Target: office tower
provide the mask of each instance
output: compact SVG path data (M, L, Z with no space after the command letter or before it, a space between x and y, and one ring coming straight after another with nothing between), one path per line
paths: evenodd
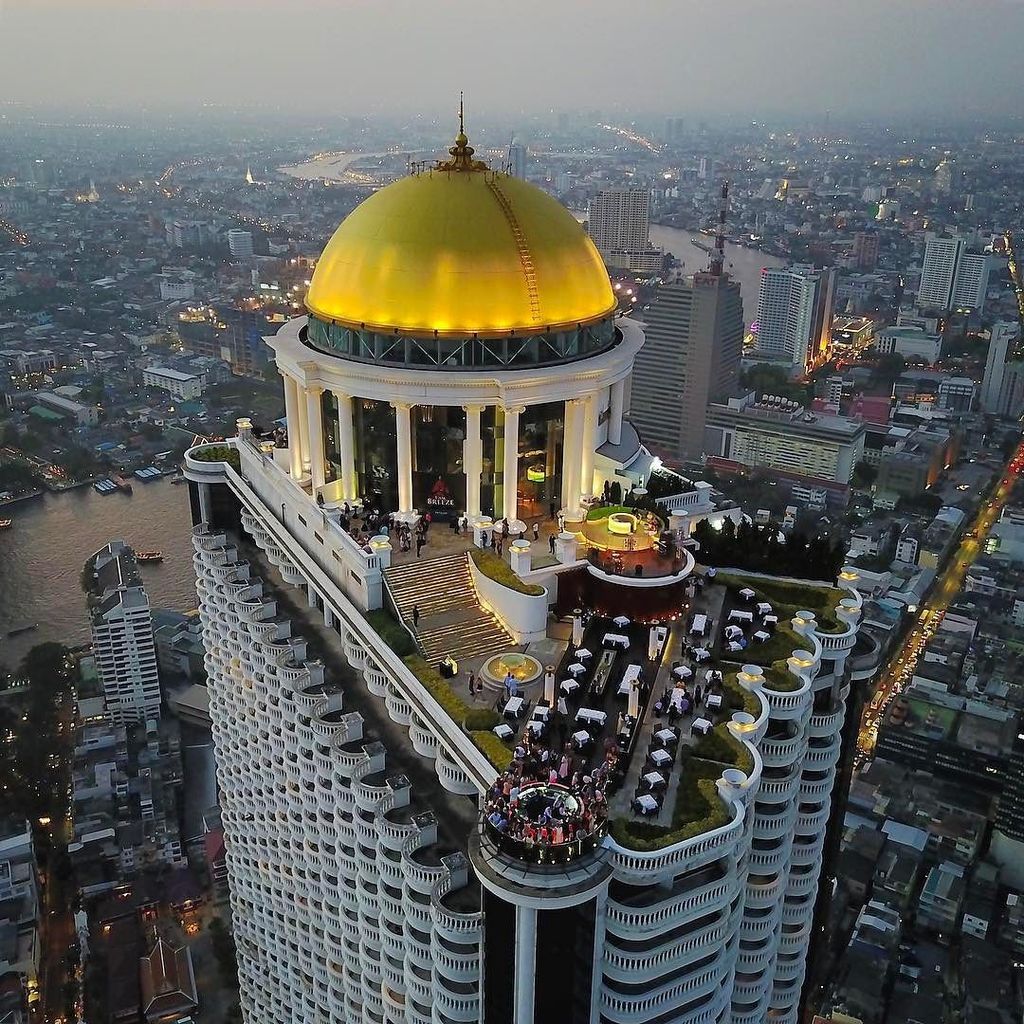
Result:
M149 602L136 563L134 553L123 541L115 540L99 551L87 562L85 577L91 622L92 640L97 669L101 680L108 714L116 726L160 717L160 691L156 653Z
M670 116L665 119L663 136L665 141L668 145L675 145L682 141L685 136L686 128L686 123L685 118L677 116Z
M716 164L714 160L706 156L700 156L699 161L697 176L699 180L706 181L713 181L716 174Z
M952 192L954 168L954 164L948 157L944 157L936 167L934 174L934 184L937 192L944 195L948 195Z
M1024 412L1024 361L1021 357L1018 344L1019 326L1012 322L998 322L992 327L980 397L980 408L986 413L1018 419Z
M525 180L527 176L528 153L527 149L524 145L517 143L512 143L509 148L509 171L512 176L521 180Z
M228 238L229 250L232 257L239 258L251 258L254 254L252 233L248 231L236 229L228 230Z
M708 402L728 395L738 386L744 326L740 285L728 277L703 273L661 285L646 315L646 341L633 366L630 414L646 446L669 464L701 459L703 448L705 416Z
M165 230L167 244L174 248L183 249L200 249L205 247L209 240L209 227L206 222L198 221L175 221L166 223Z
M758 299L756 352L758 356L783 362L793 368L794 372L803 373L827 357L831 347L831 328L834 310L835 270L830 268L815 270L811 265L794 265L784 268L763 268Z
M918 295L918 306L940 310L971 309L981 313L984 307L990 269L990 258L988 254L969 251L967 239L960 235L944 236L928 233Z
M868 232L857 232L854 236L853 254L858 269L868 271L874 270L878 262L879 248L879 235L873 231Z
M650 190L643 188L620 188L603 190L590 200L588 211L588 232L600 254L610 266L641 271L660 270L661 254L651 248L649 238L649 220Z
M658 552L658 531L629 531L630 518L606 519L599 536L633 538L591 560L578 560L575 532L553 535L556 555L533 570L530 541L517 542L499 570L482 551L500 515L518 537L541 492L556 496L574 532L591 522L581 505L612 480L629 487L645 480L652 463L624 412L624 387L644 339L641 325L616 315L616 302L598 252L571 215L538 189L478 162L461 129L447 161L374 192L341 224L317 264L302 315L270 338L283 383L288 436L258 438L244 418L237 437L187 452L198 601L204 634L243 1015L247 1024L616 1021L795 1023L849 686L846 661L856 641L861 605L854 572L840 575L841 591L807 585L740 608L746 597L709 580L718 619L727 600L744 622L757 616L765 635L736 660L702 663L723 675L695 730L674 713L656 716L652 700L696 669L671 663L692 623L673 619L696 564L688 551ZM474 536L446 538L447 555L417 559L371 529L376 508L413 527L424 514L469 513ZM570 620L575 643L546 637L551 602ZM485 690L475 707L464 682L471 665ZM545 743L560 767L535 779ZM643 571L612 572L616 551ZM698 489L675 497L684 511L699 499ZM495 223L518 227L499 245ZM557 664L549 674L530 650ZM660 808L643 821L633 811Z

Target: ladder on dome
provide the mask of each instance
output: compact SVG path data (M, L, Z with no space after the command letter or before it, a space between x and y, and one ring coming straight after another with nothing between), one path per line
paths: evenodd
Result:
M541 314L535 267L525 236L516 218L508 199L493 178L487 178L487 184L498 203L510 227L516 244L521 265L523 270L533 319L538 322L541 320Z

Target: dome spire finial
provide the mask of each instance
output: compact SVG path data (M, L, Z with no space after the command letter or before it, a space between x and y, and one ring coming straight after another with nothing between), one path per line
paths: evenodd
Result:
M464 97L460 89L459 116L459 130L453 146L449 148L450 160L438 162L436 169L450 171L475 171L488 169L486 163L473 159L474 148L468 144L468 138L465 131L464 114Z

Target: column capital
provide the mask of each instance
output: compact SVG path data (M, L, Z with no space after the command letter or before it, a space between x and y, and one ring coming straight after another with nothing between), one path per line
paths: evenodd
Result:
M398 410L410 411L417 403L405 401L400 401L396 400L389 403L391 407Z
M340 399L349 399L353 397L350 393L340 388L334 387L330 387L329 389L334 396Z
M316 398L322 395L325 389L319 384L310 384L304 385L304 389L307 395L307 396Z
M482 402L472 402L468 403L463 403L461 407L465 412L482 412L487 407L488 403Z
M526 406L520 405L512 405L504 404L503 409L506 414L512 413L513 414L519 415L525 412Z

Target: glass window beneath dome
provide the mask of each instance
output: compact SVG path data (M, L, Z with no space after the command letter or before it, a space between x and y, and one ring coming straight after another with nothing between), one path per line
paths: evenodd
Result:
M553 402L528 406L521 415L519 427L518 500L519 517L528 523L549 518L553 503L555 511L561 506L562 466L562 452L564 428L564 402Z
M422 512L430 512L433 520L447 522L465 512L466 486L463 461L466 430L466 412L460 407L417 405L411 410L413 462L413 504Z
M555 365L597 354L613 347L622 338L612 319L551 332L519 335L512 334L494 337L448 338L435 335L422 337L378 333L368 329L357 329L324 321L310 314L303 338L313 348L357 361L419 367L437 367L456 371L484 367Z
M359 496L387 511L398 510L396 412L388 402L357 398L353 402L353 427L355 466Z

